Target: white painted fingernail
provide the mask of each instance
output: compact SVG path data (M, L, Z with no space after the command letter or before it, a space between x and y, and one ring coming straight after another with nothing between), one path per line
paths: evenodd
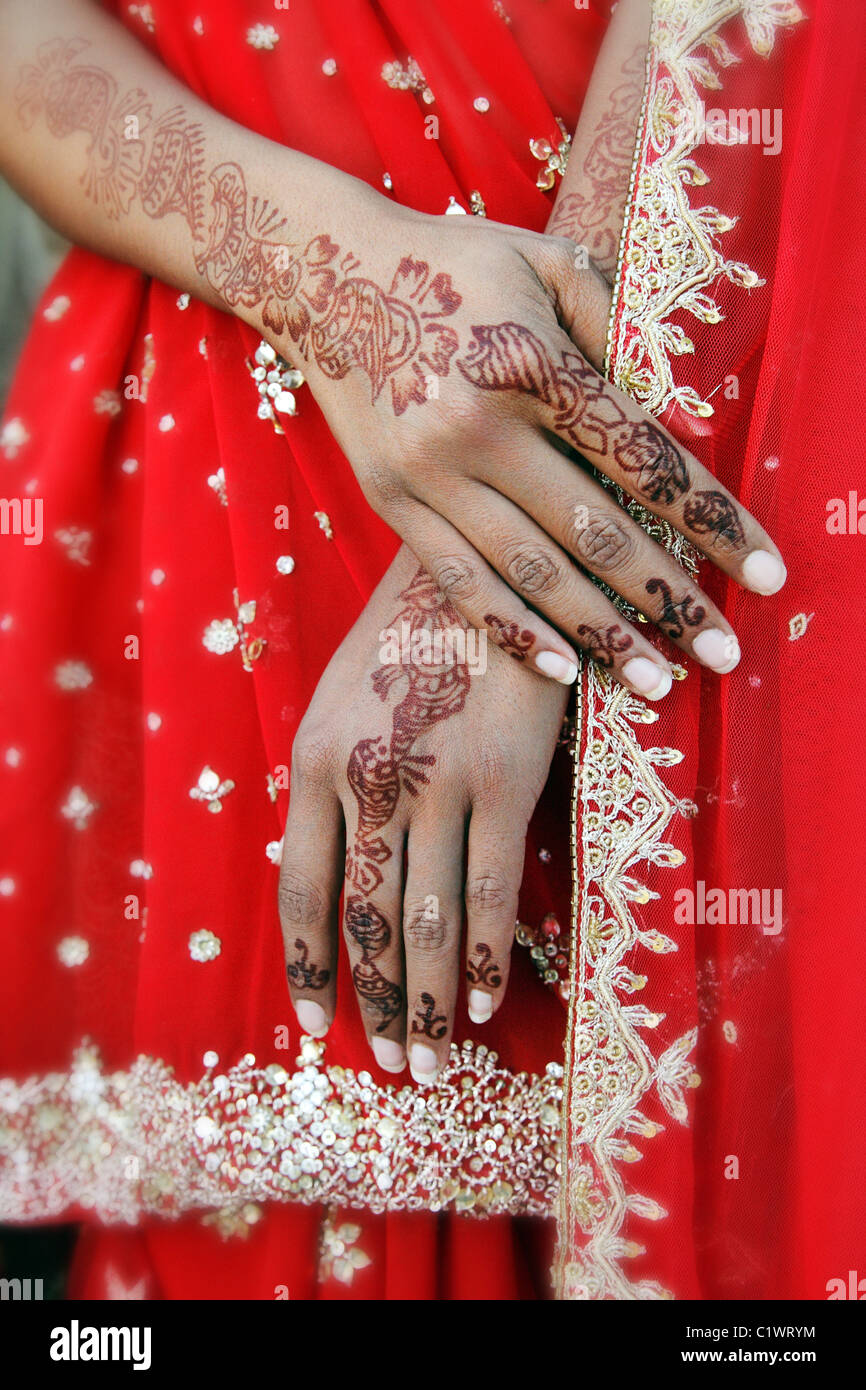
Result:
M692 641L692 649L701 662L722 675L730 671L739 663L741 653L736 637L732 634L715 628L702 630Z
M372 1040L372 1048L378 1064L383 1070L394 1073L400 1072L405 1068L406 1060L404 1048L398 1043L392 1040L374 1036Z
M670 691L672 684L672 677L670 672L663 669L647 658L635 657L624 664L622 671L623 676L639 693L652 700L660 699Z
M755 550L748 555L742 566L742 577L748 587L764 595L774 594L783 587L787 577L787 571L781 560L770 552L763 550Z
M568 685L575 683L578 672L577 664L552 651L540 651L535 658L535 665L541 673L561 683Z
M468 1013L472 1022L478 1024L484 1023L491 1017L493 1010L493 998L489 993L474 989L468 995Z
M295 1006L297 1018L304 1032L314 1037L321 1037L327 1032L329 1025L327 1017L321 1006L316 1002L308 1000L299 1000Z
M430 1048L422 1044L413 1044L409 1052L409 1062L411 1074L417 1083L424 1085L430 1085L435 1080L439 1067L437 1054Z

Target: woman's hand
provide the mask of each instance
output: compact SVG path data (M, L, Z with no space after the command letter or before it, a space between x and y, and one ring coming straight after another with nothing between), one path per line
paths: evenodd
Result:
M760 526L692 455L599 374L610 291L593 266L583 269L575 243L468 217L428 217L396 207L368 191L359 199L350 245L321 234L290 260L282 280L273 279L263 317L275 347L303 370L372 507L397 531L468 623L544 673L564 682L575 679L574 653L555 628L640 694L656 699L670 688L669 664L588 577L602 580L706 666L723 673L737 664L739 648L729 623L677 563L630 518L607 490L574 457L574 451L679 530L722 569L758 593L774 592L786 576L778 551Z
M364 1025L378 1062L388 1071L402 1071L408 1046L412 1075L428 1085L446 1059L454 1021L464 905L468 920L466 960L471 1018L480 1024L499 1007L506 989L528 822L543 787L567 702L566 690L525 670L470 632L404 546L357 623L327 667L294 742L289 810L280 874L280 909L291 995L302 1027L318 1036L326 1031L336 1011L337 908L345 872L343 926Z

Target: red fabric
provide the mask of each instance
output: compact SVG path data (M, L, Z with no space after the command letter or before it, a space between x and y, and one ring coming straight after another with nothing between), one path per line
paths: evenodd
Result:
M263 1063L286 1061L273 1029L297 1031L286 993L268 842L279 839L287 793L269 801L265 776L288 762L293 734L325 665L393 556L397 540L370 511L306 387L283 439L256 416L257 395L244 363L257 339L235 321L123 267L75 250L42 301L71 301L59 319L38 312L8 407L29 438L3 465L4 492L46 498L45 544L2 546L3 745L20 749L20 763L0 765L1 873L15 882L3 900L3 1073L18 1076L66 1066L71 1046L89 1035L113 1068L142 1052L169 1060L182 1079L198 1079L207 1048L227 1066L249 1050ZM647 877L660 899L638 909L644 926L677 935L678 953L654 958L640 1002L662 1014L659 1047L700 1023L691 1129L671 1124L654 1101L647 1112L666 1132L647 1143L633 1184L669 1212L663 1221L629 1217L625 1234L643 1248L629 1270L685 1297L824 1297L826 1281L863 1263L865 1126L859 1098L863 1033L858 987L866 965L859 890L864 844L858 797L863 694L851 670L864 636L859 538L827 534L826 500L847 496L859 451L853 399L861 167L853 152L862 22L856 7L820 0L769 61L753 57L737 32L742 66L725 70L724 106L785 105L785 141L780 158L703 146L708 202L740 217L725 246L768 282L755 292L718 286L726 321L694 331L696 354L677 363L677 378L708 395L729 372L740 375L740 397L700 424L680 412L666 420L773 533L788 563L789 583L778 599L756 600L704 566L703 580L738 630L745 659L723 683L695 668L640 740L684 752L667 785L699 809L670 832L688 862ZM262 10L241 0L155 2L153 35L122 5L116 11L190 88L242 124L381 185L388 171L395 200L435 214L479 188L491 218L540 229L550 213L527 142L574 125L604 25L603 6L579 12L569 0L505 0L510 25L488 3L320 0L266 13L281 37L273 51L256 51L243 38ZM76 1256L73 1293L99 1299L133 1287L144 1297L312 1298L545 1298L550 1225L427 1214L339 1213L370 1260L350 1282L315 1280L322 1212L293 1206L269 1210L244 1241L223 1238L198 1217L126 1231L87 1226ZM561 1055L565 1013L555 993L543 990L525 952L517 949L507 1004L484 1034L509 1068L536 1072ZM520 917L536 927L548 911L569 920L569 758L559 753L530 835ZM672 927L673 893L695 883L783 889L785 932L755 941L754 928ZM200 643L208 622L233 616L232 589L257 602L256 633L268 642L252 673ZM381 64L413 55L435 94L440 140L424 140L424 105L382 83ZM377 1072L352 1009L342 1010L328 1040L330 1060ZM96 412L93 400L142 370L148 334L156 363L145 402L126 401L117 416ZM205 764L237 784L216 816L188 796ZM80 834L57 809L75 784L99 804ZM52 672L67 660L85 661L94 679L81 691L58 691ZM75 526L93 533L86 566L72 559L54 533ZM88 961L72 970L58 962L57 942L72 934L89 939ZM191 961L187 937L205 927L221 938L216 961ZM229 506L223 509L207 478L224 468ZM274 506L289 505L290 531L273 530ZM129 893L147 908L142 921L123 917ZM813 615L802 638L789 640L790 618ZM123 659L127 636L140 637L140 659ZM722 1177L730 1154L742 1163L738 1182ZM294 573L278 575L275 560L290 552ZM152 878L129 875L136 860L153 865ZM334 538L328 541L314 514L327 512Z

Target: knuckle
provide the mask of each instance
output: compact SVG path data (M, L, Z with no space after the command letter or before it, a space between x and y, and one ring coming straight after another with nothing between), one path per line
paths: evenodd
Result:
M330 771L332 748L332 731L329 727L305 718L298 727L292 749L291 777L292 787L295 792L304 783L322 781Z
M294 928L300 926L309 926L320 920L325 914L327 907L325 896L317 885L300 871L290 867L283 870L278 884L278 899L280 919L285 928Z
M505 755L500 748L489 744L477 749L472 768L472 789L475 799L480 800L497 799L502 793L506 784L508 773Z
M588 564L610 569L624 565L634 553L635 539L626 524L615 516L591 518L584 527L577 527L576 550L579 558Z
M405 497L407 490L405 481L401 476L398 469L391 461L379 456L370 456L364 459L355 461L356 475L366 499L377 513L393 515L400 501Z
M563 568L554 556L542 546L527 545L516 548L506 559L505 566L507 575L514 586L525 595L535 598L550 598L561 588L563 581Z
M465 894L468 908L474 912L482 912L503 911L513 900L513 890L506 877L501 871L494 869L486 869L478 871L471 871L467 878Z
M470 601L478 592L480 585L480 566L461 556L443 556L432 565L432 578L445 598L459 603Z
M420 902L410 901L404 902L403 921L403 932L405 941L414 949L427 953L436 952L443 947L449 934L447 918L438 910L438 904L433 911L429 902L425 900Z

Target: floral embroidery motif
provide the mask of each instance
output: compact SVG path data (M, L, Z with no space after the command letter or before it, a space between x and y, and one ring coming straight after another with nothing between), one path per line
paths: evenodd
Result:
M262 340L254 355L254 361L246 360L246 365L256 385L260 399L257 411L259 419L270 420L276 434L285 434L279 415L297 415L297 404L294 391L304 384L305 378L299 370L291 367L266 341Z
M207 929L200 929L190 934L188 944L189 954L194 961L204 963L217 959L221 951L221 941L214 933Z
M683 1089L698 1083L688 1057L696 1042L696 1030L686 1033L657 1058L642 1034L659 1026L664 1017L626 999L644 988L648 979L630 968L635 949L641 946L657 954L677 951L676 943L661 933L641 928L631 908L656 896L633 873L641 861L671 868L684 863L684 855L662 837L680 805L663 783L659 770L682 761L682 753L672 748L642 748L630 725L656 722L659 714L614 682L594 663L586 663L574 756L576 761L572 810L573 850L576 866L572 929L575 942L565 1078L564 1123L564 1165L569 1177L561 1192L560 1239L556 1271L559 1294L566 1298L661 1298L669 1296L655 1282L632 1283L621 1267L622 1257L641 1253L641 1247L627 1244L620 1233L629 1212L657 1221L666 1214L656 1202L628 1189L619 1166L641 1157L630 1136L653 1137L661 1129L639 1109L652 1087L669 1116L684 1124L688 1118Z
M560 140L552 145L547 139L535 138L529 141L530 150L534 158L544 163L545 167L538 173L536 183L538 188L546 191L553 188L557 177L564 177L566 171L571 148L571 136L560 118L556 118L560 134Z
M53 537L65 548L68 560L89 567L88 553L93 537L92 531L73 526L56 530Z
M256 602L252 600L241 603L237 588L232 592L237 614L237 620L227 619L212 621L205 630L202 637L202 644L209 651L215 654L226 654L239 647L244 669L249 672L253 669L252 663L260 657L266 645L266 640L260 637L250 637L247 627L255 621L256 611Z
M223 1222L266 1200L337 1204L379 1212L452 1209L483 1217L496 1214L551 1216L558 1196L562 1067L551 1062L542 1075L512 1074L483 1046L455 1045L433 1088L377 1086L369 1072L325 1064L325 1043L304 1037L294 1073L276 1063L260 1068L250 1053L224 1074L213 1075L216 1054L206 1053L207 1074L197 1082L184 1085L160 1059L142 1056L126 1071L103 1071L97 1050L85 1044L76 1052L70 1071L24 1080L0 1079L0 1220L47 1219L75 1205L86 1207L96 1220L134 1224L146 1214L170 1218L195 1209L221 1213Z
M405 66L397 61L386 62L381 69L382 80L391 88L395 90L419 92L425 104L434 104L435 98L418 63L410 55Z
M352 1285L355 1272L370 1265L371 1259L357 1244L363 1231L359 1225L348 1222L335 1226L336 1212L329 1208L323 1224L320 1243L319 1283L332 1277L347 1285Z
M199 776L196 787L190 789L189 794L191 798L202 801L206 804L209 811L216 813L222 811L222 798L229 794L235 787L235 783L230 779L221 780L215 771L206 765Z
M81 936L70 936L62 939L57 945L57 955L62 964L70 969L84 964L89 957L90 951L89 943Z
M93 675L89 667L83 661L69 660L60 664L55 668L54 675L55 684L61 689L67 691L86 689L93 682Z
M78 830L86 829L93 814L98 808L97 803L93 802L81 786L76 785L70 789L65 802L61 807L61 814Z
M277 31L272 25L258 23L249 28L246 35L246 42L255 49L272 51L279 41L279 35Z
M211 488L218 498L221 505L226 506L228 505L225 474L223 467L219 467L214 473L208 476L207 481L207 485Z
M650 66L630 207L627 211L617 287L613 302L607 354L611 380L656 416L675 403L694 416L709 417L714 408L691 387L675 385L671 358L694 352L694 343L672 317L683 310L703 324L720 322L722 314L713 296L713 286L723 277L738 287L753 288L764 282L747 265L726 259L719 247L719 237L737 221L711 206L690 208L687 190L710 182L693 157L700 129L701 89L721 87L713 62L724 68L740 61L717 32L724 23L742 13L753 48L763 55L772 49L777 28L797 23L803 16L795 0L655 0Z
M18 451L26 445L30 439L29 433L21 419L16 416L7 420L0 430L0 448L7 459L14 459L17 455Z

